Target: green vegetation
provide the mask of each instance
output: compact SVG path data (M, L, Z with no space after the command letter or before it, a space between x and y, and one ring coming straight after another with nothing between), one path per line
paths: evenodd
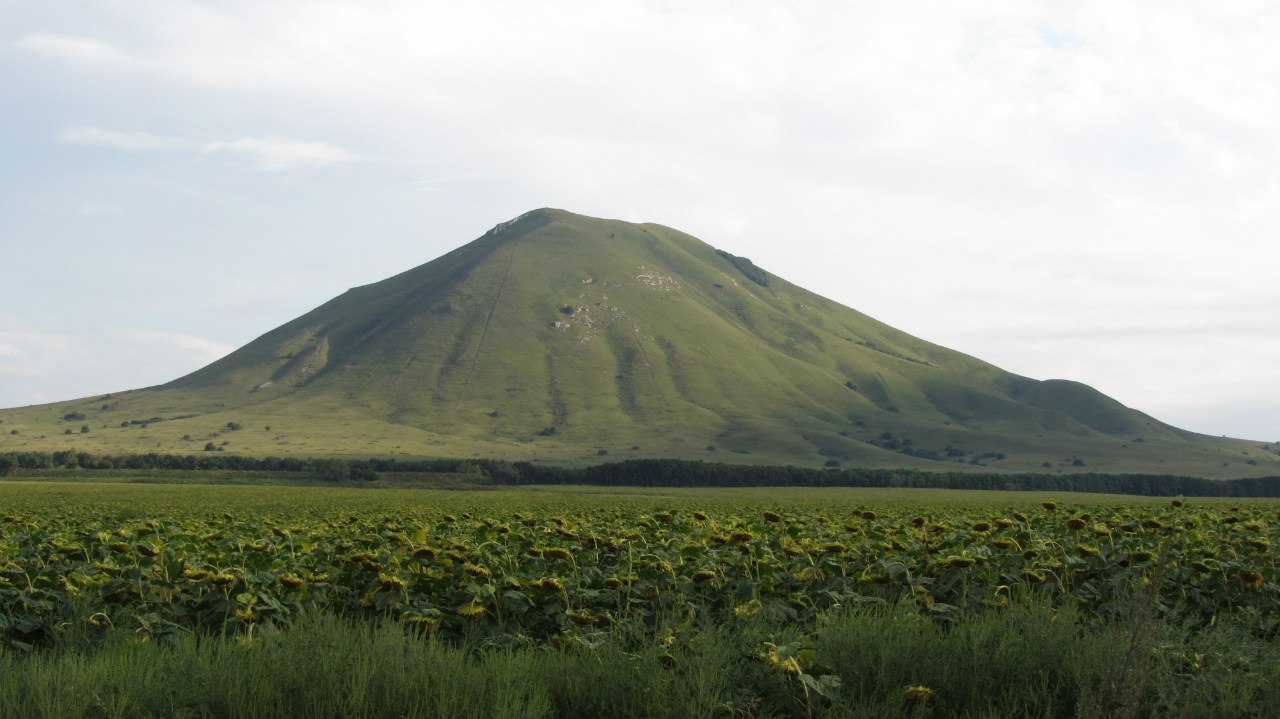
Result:
M448 484L514 486L524 484L575 484L646 487L892 487L1108 493L1155 496L1238 497L1280 497L1280 477L1216 480L1172 475L1040 474L988 474L852 468L841 470L838 460L829 460L823 469L743 465L675 460L628 460L585 467L556 467L498 460L442 459L420 460L273 457L248 457L231 454L172 455L155 453L116 456L66 451L0 454L0 477L55 478L83 475L94 478L127 477L213 483L244 482L255 477L275 483L321 479L331 482L399 482L428 474L435 482L447 477ZM206 452L220 449L209 442ZM598 450L597 456L607 456L607 450Z
M423 637L404 621L363 622L326 615L304 615L289 629L268 625L252 637L202 638L183 636L162 644L116 637L86 652L64 647L30 655L0 650L0 717L72 719L114 717L500 717L516 719L622 717L693 719L705 717L844 717L866 719L913 717L1037 717L1090 718L1163 715L1207 719L1265 716L1280 700L1280 655L1275 644L1226 624L1194 635L1135 620L1100 626L1070 609L1052 610L1033 603L962 618L946 631L902 605L853 607L828 613L813 633L760 618L736 619L725 625L674 622L662 641L621 627L555 646L495 647ZM786 662L793 655L805 661L792 668ZM807 679L822 691L808 690Z
M549 488L476 492L0 482L0 716L336 716L1009 716L1260 716L1278 698L1280 610L1275 543L1280 541L1280 503L1146 498L900 490Z
M763 270L752 263L748 258L735 256L728 252L723 250L717 250L716 253L720 256L726 259L748 279L761 287L768 287L770 283L767 274Z
M670 228L582 217L558 210L536 210L426 264L375 284L355 288L187 377L157 387L1 412L0 452L72 450L114 454L217 452L256 456L435 457L491 458L554 465L593 465L601 455L621 459L705 458L714 446L721 461L743 464L885 468L992 473L1060 472L1140 473L1226 478L1280 475L1280 455L1258 443L1200 436L1174 429L1075 382L1030 380L914 337L765 273L753 264Z

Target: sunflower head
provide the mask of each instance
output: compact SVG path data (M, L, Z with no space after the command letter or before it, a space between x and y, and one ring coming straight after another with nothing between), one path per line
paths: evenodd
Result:
M904 703L909 707L925 705L932 701L934 694L932 689L923 685L913 685L904 688L903 693Z
M484 606L476 603L468 603L457 608L456 613L465 620L472 621L477 621L483 618L486 614L486 610Z
M1262 586L1265 580L1265 576L1261 572L1253 570L1242 570L1236 574L1238 579L1245 588L1258 588Z

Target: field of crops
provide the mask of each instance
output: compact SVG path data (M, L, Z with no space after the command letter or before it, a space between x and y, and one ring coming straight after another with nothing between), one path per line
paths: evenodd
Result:
M63 634L90 638L119 632L158 641L194 632L252 634L261 624L286 624L313 608L346 616L395 617L422 634L514 643L582 636L623 624L659 630L676 618L770 617L805 624L832 607L907 600L940 622L1035 595L1104 618L1136 591L1154 598L1158 610L1203 627L1224 611L1256 612L1259 627L1276 625L1278 504L1117 499L1095 497L859 490L703 491L608 494L588 490L456 492L259 487L90 485L34 483L0 483L0 633L8 648L22 650L56 642Z

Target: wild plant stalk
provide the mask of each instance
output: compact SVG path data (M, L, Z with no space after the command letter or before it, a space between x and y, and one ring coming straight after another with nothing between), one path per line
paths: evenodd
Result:
M1139 688L1136 682L1132 685L1126 683L1126 678L1135 661L1136 656L1143 639L1150 641L1150 636L1158 625L1152 620L1163 586L1168 564L1168 559L1173 537L1169 537L1162 542L1154 573L1145 589L1144 596L1126 655L1119 681L1120 687L1128 687L1135 700L1137 693L1133 687ZM1136 713L1138 707L1134 706L1132 713ZM1131 701L1131 705L1136 703Z
M1140 595L1130 603L1135 609L1131 615L1125 615L1124 619L1131 625L1123 658L1109 681L1104 676L1102 697L1095 697L1082 686L1081 691L1082 714L1086 712L1111 719L1126 719L1136 716L1142 709L1144 692L1151 688L1152 674L1156 670L1154 654L1157 636L1164 625L1156 620L1155 615L1168 566L1168 559L1174 538L1169 536L1161 544L1155 567Z

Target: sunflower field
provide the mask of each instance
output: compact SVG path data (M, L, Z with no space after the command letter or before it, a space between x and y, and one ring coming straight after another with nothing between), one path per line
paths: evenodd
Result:
M319 611L349 617L393 618L422 635L513 643L559 641L627 624L658 632L675 620L766 617L807 626L830 609L881 603L913 603L920 614L945 624L980 609L997 609L1031 596L1105 620L1138 594L1160 613L1192 626L1212 626L1223 612L1248 612L1265 632L1278 626L1277 546L1280 542L1280 515L1276 504L1181 500L1107 501L902 492L889 501L855 490L595 494L564 491L449 492L255 487L186 487L12 483L0 487L0 640L13 651L35 650L67 636L91 639L121 633L157 643L187 634L252 635L261 625L287 626L305 613Z

